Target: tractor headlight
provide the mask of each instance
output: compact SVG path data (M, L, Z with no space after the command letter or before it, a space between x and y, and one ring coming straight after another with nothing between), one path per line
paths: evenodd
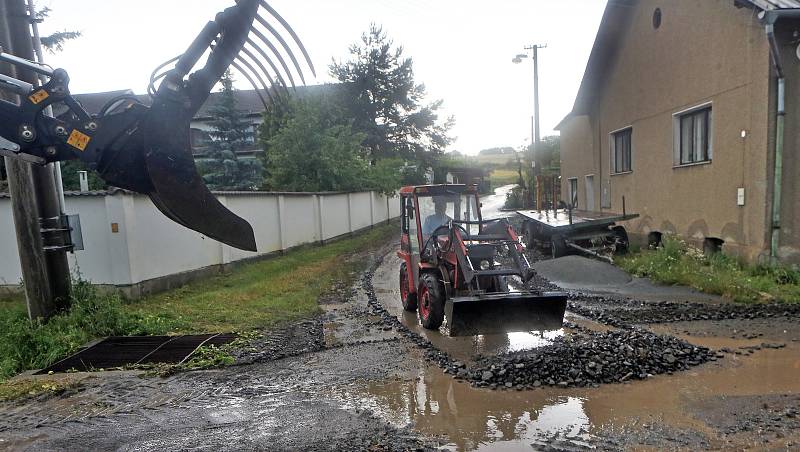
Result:
M487 260L483 260L480 262L480 266L481 270L486 270L490 269L491 265L489 261Z

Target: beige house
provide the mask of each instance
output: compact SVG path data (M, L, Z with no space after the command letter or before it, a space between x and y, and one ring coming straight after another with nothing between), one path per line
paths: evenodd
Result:
M633 239L655 240L665 233L675 233L700 246L717 247L753 262L766 261L773 255L786 262L800 262L800 100L800 0L609 0L572 112L561 123L562 190L586 210L621 212L624 198L627 210L641 215L625 225ZM779 104L785 104L785 114L779 114Z

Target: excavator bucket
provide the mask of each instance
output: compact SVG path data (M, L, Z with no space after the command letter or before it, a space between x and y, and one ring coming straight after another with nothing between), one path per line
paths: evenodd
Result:
M144 161L153 188L148 194L156 207L169 218L178 223L214 239L243 250L256 251L256 243L253 229L249 223L223 206L208 189L196 169L189 141L189 122L176 117L167 105L153 105L148 120L143 124L144 140Z
M273 104L284 102L294 87L295 75L305 84L300 61L304 61L314 75L314 68L306 50L288 23L265 0L231 0L231 4L207 23L185 51L156 68L148 86L150 105L134 96L125 94L111 100L92 116L68 93L69 78L65 70L51 68L0 51L0 61L20 66L46 77L48 81L35 92L32 84L6 76L0 76L0 88L21 96L21 104L0 100L0 153L39 164L79 158L93 168L110 185L148 195L159 210L175 222L219 241L244 250L256 251L255 235L249 223L229 210L213 196L196 168L190 141L190 123L209 97L210 92L231 67L253 85L266 110ZM45 109L55 103L62 104L70 113L57 118L44 114ZM20 135L19 143L6 139ZM302 60L295 57L295 49L302 53ZM293 64L286 64L285 55Z
M555 292L538 294L509 292L474 296L453 297L445 303L445 312L448 334L452 336L466 336L518 332L554 330L562 327L567 301L565 293Z
M116 153L114 159L107 159L101 167L101 174L107 181L148 195L159 210L172 220L216 240L244 250L256 251L256 241L251 225L221 204L208 189L196 169L189 139L191 119L207 100L212 88L230 66L251 83L264 104L284 101L289 91L286 80L294 86L292 71L271 39L277 40L283 52L289 56L300 79L305 81L300 64L292 51L292 45L301 51L313 74L314 70L308 54L296 34L282 17L263 0L237 0L236 4L219 13L214 20L208 23L184 53L154 70L148 90L153 100L151 107L142 113L133 138L134 145L126 143L129 153ZM190 74L197 62L210 49L209 57L201 68ZM287 41L281 34L281 28L291 36ZM268 20L261 16L262 11L272 18ZM163 80L157 90L154 86L158 80ZM159 72L171 63L175 66ZM282 72L273 60L279 61Z

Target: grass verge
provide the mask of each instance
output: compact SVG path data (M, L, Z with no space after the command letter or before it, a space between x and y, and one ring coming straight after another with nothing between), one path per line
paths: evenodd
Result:
M377 227L365 233L321 246L305 246L278 257L243 265L230 273L189 284L181 288L133 302L123 302L116 294L100 294L88 282L79 282L74 286L72 307L70 311L54 317L45 323L28 321L23 299L18 297L0 302L0 381L25 370L45 367L76 350L82 345L96 338L115 335L148 335L211 332L243 332L313 315L319 311L317 298L339 281L349 281L355 271L363 268L364 263L351 256L388 240L396 233L397 225L391 224ZM195 357L187 364L188 368L225 364L229 360L221 350L210 350Z
M492 187L497 187L505 185L517 183L519 179L519 175L517 170L505 169L493 169L489 177Z
M244 265L233 272L190 284L178 289L149 297L126 307L130 312L144 316L174 315L179 323L173 333L187 333L243 331L271 326L283 322L310 316L320 311L316 300L336 282L349 279L352 272L362 269L364 263L347 256L369 249L377 243L384 243L397 233L397 225L391 224L378 227L354 237L340 240L321 246L305 246L278 257Z
M621 258L616 261L620 267L630 273L664 284L677 284L686 285L706 293L721 295L740 302L780 301L800 303L800 271L781 266L748 265L721 253L706 257L701 250L687 244L678 238L665 236L662 241L664 245L655 250L642 250Z

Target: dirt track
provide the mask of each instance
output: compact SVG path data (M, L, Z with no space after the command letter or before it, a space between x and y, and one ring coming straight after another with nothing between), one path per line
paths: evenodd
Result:
M678 321L681 317L647 319L646 312L661 313L657 300L632 300L592 288L592 293L574 294L571 306L590 318L569 314L570 327L552 331L452 339L420 328L414 316L399 308L398 265L391 243L362 258L376 263L353 288L341 287L321 300L324 313L319 319L294 324L257 342L255 351L242 352L239 365L219 370L184 373L167 378L144 378L134 373L76 374L68 377L83 381L76 391L62 396L0 405L0 449L60 450L75 449L342 450L408 450L431 448L466 450L571 450L652 447L660 449L746 448L790 450L800 446L800 325L794 312L755 312L747 316L717 320ZM509 365L508 376L550 347L579 347L576 337L622 331L664 334L713 351L714 360L637 379L616 380L586 363L578 379L601 375L588 385L526 381L509 389L496 376ZM706 300L708 312L718 312L720 300ZM604 368L613 368L613 356L596 360ZM483 373L492 365L498 366L487 381ZM671 358L657 358L683 360L673 349Z

